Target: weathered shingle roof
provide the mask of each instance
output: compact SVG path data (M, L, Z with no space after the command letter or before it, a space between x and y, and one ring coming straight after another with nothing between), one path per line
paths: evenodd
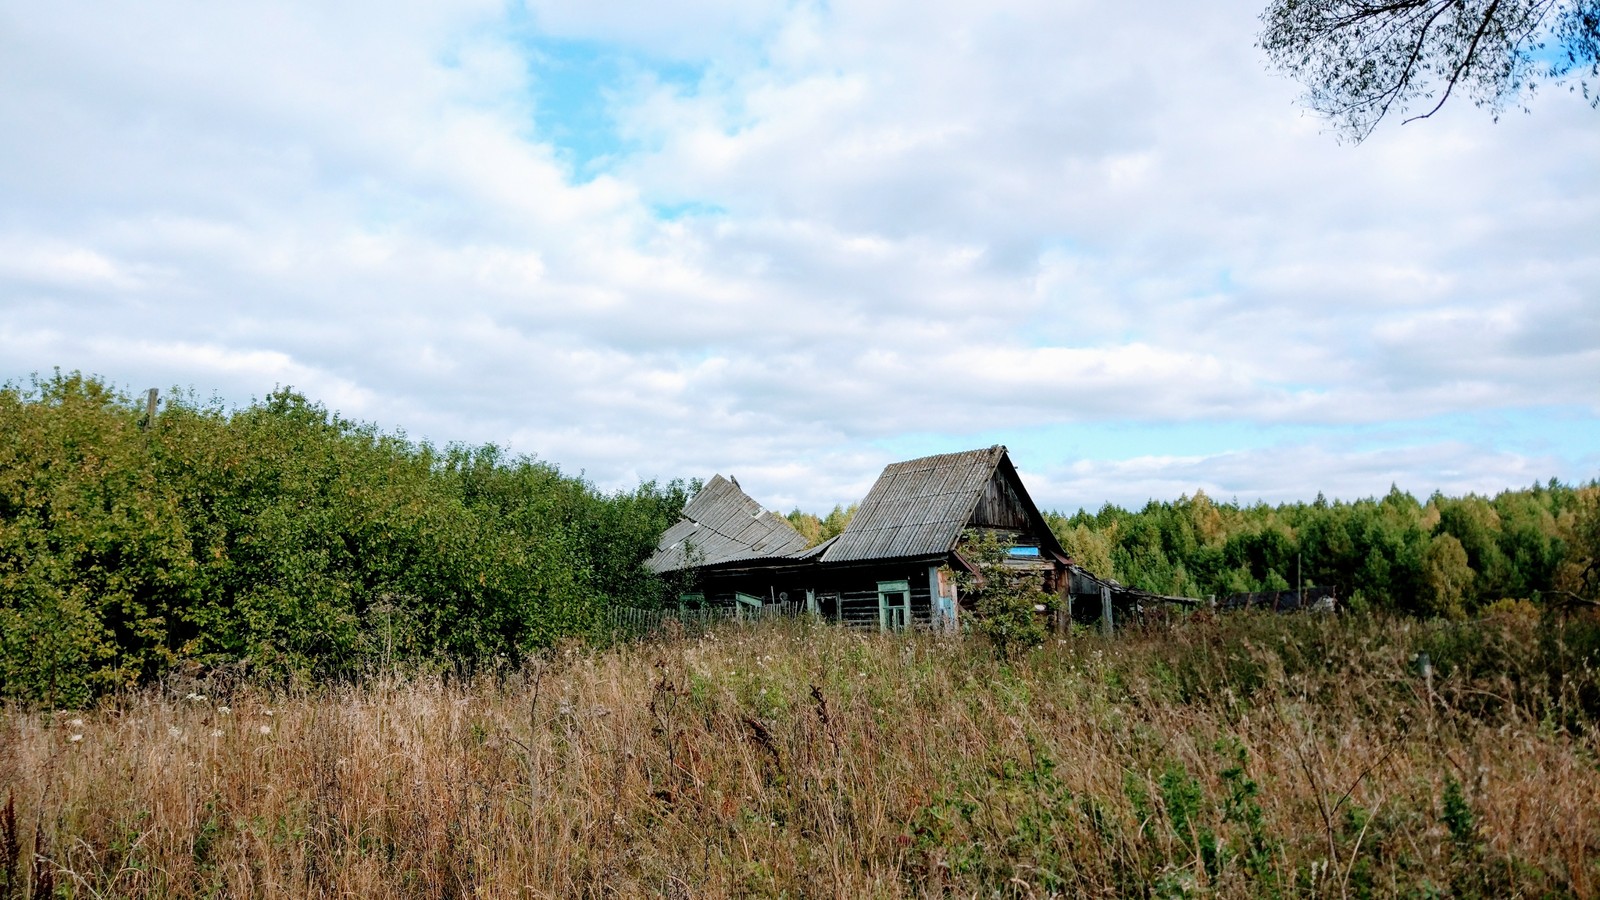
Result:
M941 555L952 550L969 521L984 490L1006 456L1006 447L997 445L985 449L933 456L892 464L885 469L844 530L823 556L824 563Z
M655 553L644 564L655 573L737 562L789 558L806 550L808 541L781 516L765 510L734 483L718 475L704 485L685 506L681 518L661 536Z

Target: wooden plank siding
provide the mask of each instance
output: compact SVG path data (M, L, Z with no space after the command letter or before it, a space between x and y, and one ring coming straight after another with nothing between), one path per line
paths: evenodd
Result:
M870 629L879 628L879 595L875 583L870 590L851 590L842 592L842 599L838 621L842 624ZM925 573L919 585L915 580L910 583L910 598L911 626L916 627L927 627L931 622L931 597Z
M844 580L829 579L828 583L814 588L819 601L819 611L826 620L854 627L876 630L879 626L879 582L907 581L909 590L911 627L928 627L932 622L932 592L926 565L888 570L881 569L861 572L860 577ZM748 584L738 587L725 584L708 587L701 592L700 609L725 611L732 617L738 604L736 593L761 597L764 607L805 608L806 589L776 590L779 595L787 593L787 600L773 600L773 592Z
M968 527L982 527L1015 532L1030 532L1032 524L1017 492L1009 480L996 471L985 486L968 523ZM1030 543L1037 547L1036 536Z
M873 629L879 628L879 583L903 581L908 583L910 606L910 626L927 627L932 623L932 601L927 562L855 567L818 573L815 587L824 618L849 626ZM829 597L837 597L837 603L828 603Z
M737 604L736 595L740 593L759 598L764 606L787 603L804 605L809 584L795 579L791 571L790 577L782 580L755 576L747 576L735 578L706 578L696 591L704 597L702 605L707 607L730 608Z

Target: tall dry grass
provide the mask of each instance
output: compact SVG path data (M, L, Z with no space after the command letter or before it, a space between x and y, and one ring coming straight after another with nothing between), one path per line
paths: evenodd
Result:
M1248 616L1110 638L1073 637L1007 663L974 642L928 635L879 636L782 621L599 651L564 649L508 674L461 679L388 675L314 691L278 692L222 681L173 683L88 710L0 712L0 804L0 896L796 896L1182 896L1595 895L1600 892L1600 772L1593 723L1596 678L1590 651L1524 622L1429 627L1398 622ZM1440 662L1430 690L1411 656L1422 647Z

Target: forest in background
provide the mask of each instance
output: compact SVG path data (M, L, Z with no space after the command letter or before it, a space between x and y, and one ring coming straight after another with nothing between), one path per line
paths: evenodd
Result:
M235 667L265 678L350 676L398 662L467 668L512 661L566 639L601 639L609 608L652 606L671 591L641 566L696 484L677 481L608 494L533 457L509 455L493 446L440 448L345 419L287 388L238 410L172 392L148 422L144 405L97 378L59 373L0 388L0 696L67 706L177 670ZM1160 593L1196 597L1329 584L1354 608L1456 619L1506 602L1533 609L1553 598L1594 600L1600 583L1600 486L1552 482L1494 496L1418 500L1396 488L1380 499L1278 505L1216 503L1202 493L1129 511L1108 505L1096 513L1047 514L1048 521L1074 559L1097 574ZM795 510L789 520L815 543L845 528L853 507L818 516Z
M1279 505L1216 503L1202 492L1172 502L1152 501L1136 513L1108 505L1096 513L1045 516L1070 555L1086 568L1131 585L1164 594L1203 598L1243 592L1282 590L1303 586L1335 586L1339 597L1353 608L1452 618L1479 614L1495 605L1596 600L1600 574L1600 485L1566 486L1553 479L1546 484L1484 496L1447 497L1436 493L1423 502L1393 486L1385 496L1348 502L1324 500Z
M1197 598L1318 586L1333 587L1348 607L1454 619L1513 603L1528 613L1553 596L1565 601L1594 601L1600 588L1600 483L1572 487L1553 480L1524 489L1504 491L1493 497L1433 495L1423 502L1393 486L1385 496L1348 502L1326 500L1278 505L1217 503L1202 491L1171 501L1152 500L1136 512L1108 504L1096 512L1044 512L1046 522L1073 560L1095 574L1159 594ZM815 545L843 531L857 507L853 504L820 516L795 509L786 518Z

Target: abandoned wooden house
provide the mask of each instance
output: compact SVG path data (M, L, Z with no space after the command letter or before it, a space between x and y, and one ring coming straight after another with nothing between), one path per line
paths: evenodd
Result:
M644 563L648 569L663 576L678 589L680 603L693 607L712 606L732 607L740 613L757 612L770 605L794 603L807 596L806 562L821 550L808 547L808 541L781 516L766 510L742 491L736 482L718 474L700 488L685 506L678 521L663 534L653 555Z
M1074 567L1027 492L1004 446L894 462L884 470L841 534L813 548L780 517L764 510L727 478L715 477L685 506L681 520L665 533L647 565L653 571L679 580L682 603L729 606L755 613L773 603L800 606L830 621L893 630L914 626L955 627L964 607L955 572L977 572L962 546L975 533L995 534L1010 549L1005 565L1038 575L1040 589L1068 599Z

